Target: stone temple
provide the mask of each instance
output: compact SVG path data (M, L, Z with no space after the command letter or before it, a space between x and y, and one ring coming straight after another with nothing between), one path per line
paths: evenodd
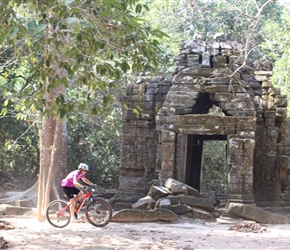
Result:
M123 129L119 185L116 197L133 202L147 194L153 180L164 181L168 178L173 178L200 190L200 183L203 161L203 142L210 140L226 141L226 156L228 181L226 201L264 207L289 206L290 168L290 124L287 118L287 97L280 93L280 89L273 86L270 80L272 73L272 64L268 61L263 62L244 60L243 53L243 46L236 42L227 41L223 34L208 35L202 34L196 34L193 39L182 44L179 53L174 59L175 63L172 76L166 78L158 77L142 77L137 83L127 87L126 94L121 100L124 104L123 117Z

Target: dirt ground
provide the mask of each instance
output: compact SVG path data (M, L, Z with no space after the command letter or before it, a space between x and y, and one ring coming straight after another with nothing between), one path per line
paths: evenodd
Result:
M109 250L164 249L168 250L179 249L189 250L206 249L277 249L282 250L290 249L290 225L259 225L263 229L262 232L242 232L235 230L228 230L233 226L239 225L242 221L223 221L223 220L208 222L197 220L181 219L177 222L171 223L120 223L112 222L105 227L101 228L97 228L87 223L72 222L65 229L58 229L53 227L47 222L38 222L33 218L22 218L24 217L13 218L1 217L0 221L9 222L14 229L8 229L0 228L0 238L3 237L8 243L8 249L27 250L35 249L39 250L44 249L63 249L102 250Z

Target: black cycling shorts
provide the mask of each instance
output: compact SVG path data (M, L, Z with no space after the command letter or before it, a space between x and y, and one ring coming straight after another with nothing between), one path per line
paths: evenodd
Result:
M68 187L64 186L63 189L64 193L65 193L69 200L75 197L73 196L75 195L79 195L77 194L81 191L77 188L75 187Z

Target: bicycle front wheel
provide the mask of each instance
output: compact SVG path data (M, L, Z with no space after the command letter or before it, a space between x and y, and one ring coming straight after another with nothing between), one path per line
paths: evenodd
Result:
M112 208L110 204L105 200L101 198L97 197L99 198L94 197L93 200L89 201L86 207L86 211L85 214L88 221L93 225L97 227L103 227L105 226L111 221L112 217Z
M56 201L52 201L48 206L46 212L46 217L49 223L53 226L58 228L62 228L68 225L70 221L70 208L66 201L59 200L54 200Z

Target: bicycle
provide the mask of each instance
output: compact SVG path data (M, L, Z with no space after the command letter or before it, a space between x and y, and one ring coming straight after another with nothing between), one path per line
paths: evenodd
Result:
M97 227L103 227L107 225L111 221L112 217L112 208L110 204L104 199L100 197L94 196L93 193L96 190L92 187L86 187L84 196L82 201L76 205L75 213L78 214L81 209L86 201L88 200L85 211L85 215L89 223ZM63 228L67 226L71 221L70 210L71 203L61 200L53 200L48 206L46 210L46 217L49 223L53 226L59 228Z

